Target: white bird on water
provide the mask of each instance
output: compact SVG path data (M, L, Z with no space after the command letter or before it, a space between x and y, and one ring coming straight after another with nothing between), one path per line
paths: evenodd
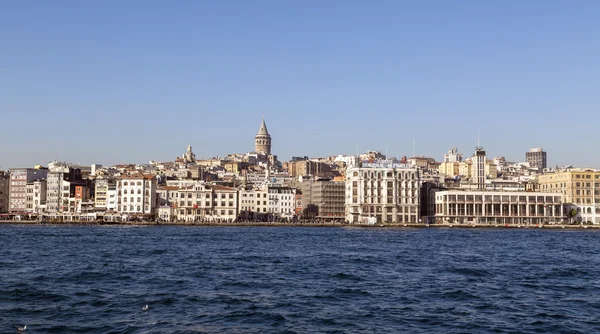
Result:
M18 326L17 329L19 332L25 332L27 328L27 325L25 325L22 327Z
M149 307L150 306L146 305L142 307L142 311L148 311Z

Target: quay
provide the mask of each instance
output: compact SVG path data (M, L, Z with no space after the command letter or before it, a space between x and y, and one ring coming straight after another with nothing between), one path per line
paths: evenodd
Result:
M81 226L90 225L117 226L196 226L200 227L205 226L251 226L274 227L290 226L293 227L334 227L357 228L452 228L468 229L470 228L499 229L591 229L595 230L600 229L600 225L578 224L482 224L468 223L464 224L452 223L436 223L432 224L416 223L384 223L368 224L325 221L273 222L187 222L183 221L167 222L143 221L110 222L100 221L72 221L56 222L33 220L0 220L0 224L11 224L18 225L22 224L33 225Z

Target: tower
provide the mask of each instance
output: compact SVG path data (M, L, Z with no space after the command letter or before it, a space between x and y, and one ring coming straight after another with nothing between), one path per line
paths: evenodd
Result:
M255 152L260 153L267 155L271 155L271 137L268 132L264 117L263 117L261 125L257 134L255 137Z
M473 181L477 186L478 189L485 189L485 180L486 178L485 173L486 153L482 146L477 146L475 149L475 154L473 158L473 163L472 165L473 171L472 175Z

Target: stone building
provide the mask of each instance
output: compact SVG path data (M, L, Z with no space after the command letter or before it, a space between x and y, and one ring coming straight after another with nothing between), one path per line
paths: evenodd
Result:
M345 207L346 220L352 223L357 223L373 219L378 222L399 223L419 223L420 177L418 170L409 165L390 161L380 161L373 163L362 163L360 167L347 168L346 179Z
M132 215L149 215L153 213L156 205L156 201L157 181L154 175L139 173L140 172L122 176L117 179L117 212Z
M563 222L566 218L562 197L558 194L545 192L481 191L446 190L435 193L435 202L436 208L435 219L439 222L451 223L506 224L537 224Z

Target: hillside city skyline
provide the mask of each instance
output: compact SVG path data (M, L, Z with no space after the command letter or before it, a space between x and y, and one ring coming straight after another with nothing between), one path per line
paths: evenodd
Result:
M597 41L599 2L569 2L472 3L467 6L450 2L414 3L383 1L375 5L361 1L285 3L267 0L250 3L207 2L147 3L141 11L136 3L89 3L65 2L64 6L41 2L12 2L3 4L0 14L0 38L3 42L0 109L4 126L0 132L0 165L3 169L44 163L55 160L86 164L142 163L151 160L169 161L191 141L200 157L208 157L252 150L251 141L261 115L266 115L274 141L273 149L282 161L297 155L316 157L355 153L357 140L361 151L387 149L390 156L412 156L414 138L417 155L439 158L452 146L470 155L479 135L488 154L519 162L529 148L541 147L549 152L549 164L600 167L600 156L594 154L593 132L600 119L598 89L600 46Z

